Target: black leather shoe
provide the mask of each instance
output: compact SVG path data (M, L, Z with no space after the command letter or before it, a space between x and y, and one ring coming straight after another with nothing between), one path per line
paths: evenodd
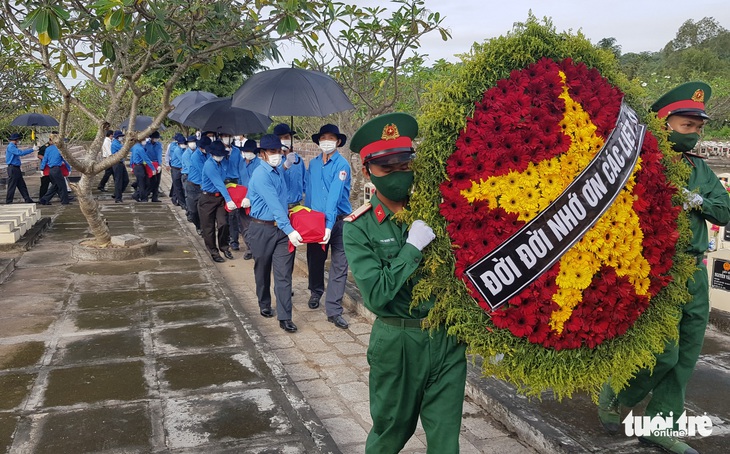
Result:
M340 315L336 315L338 316L330 316L326 319L330 322L333 323L339 328L343 329L347 329L349 326L348 322Z
M231 243L230 246L231 249L236 251L240 250L240 247L238 243Z
M273 317L274 314L272 309L270 308L265 308L267 309L262 309L260 310L260 314L264 317L268 318Z
M246 251L243 256L243 259L246 260L250 260L254 257L252 257L252 253L250 251Z
M117 199L116 198L115 203L123 203L121 199Z
M322 298L318 296L312 295L309 300L308 303L308 307L311 309L316 309L319 307L320 303L320 298Z
M104 188L100 187L96 188L101 192L106 192L108 191Z
M161 200L157 199L152 199L151 202L157 203L161 203Z
M225 259L219 255L212 255L212 258L214 262L216 262L220 263L225 262Z
M235 258L230 250L225 250L224 252L223 250L223 255L228 259L232 260Z
M292 333L297 331L297 326L290 320L280 320L279 322L280 328L281 328L287 332L288 332Z
M201 236L202 236L202 229L198 228L196 228L196 233Z

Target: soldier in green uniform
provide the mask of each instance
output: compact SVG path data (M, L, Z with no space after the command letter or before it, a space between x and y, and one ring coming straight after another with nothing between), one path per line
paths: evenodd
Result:
M422 258L422 251L435 237L431 228L420 219L409 225L395 220L392 216L407 205L414 174L409 165L415 156L411 141L418 133L417 121L411 116L401 113L391 113L375 118L361 127L352 138L351 150L359 152L363 163L362 173L372 181L377 191L371 201L345 218L343 237L346 255L366 307L377 316L372 328L367 356L370 367L370 408L373 425L366 442L366 453L386 454L399 452L415 431L419 415L426 434L429 453L445 454L458 452L466 372L465 345L448 335L443 327L432 331L423 328L423 322L433 304L433 299L410 310L413 287L419 279L418 268Z
M684 305L679 323L679 339L668 343L663 353L658 355L654 370L644 369L639 371L626 388L615 394L610 385L605 384L599 397L599 417L605 429L614 432L620 429L620 405L633 408L651 392L652 396L645 411L645 416L672 416L675 424L683 413L686 387L699 356L709 315L709 291L707 270L703 262L703 256L708 247L708 234L706 221L718 225L726 225L730 220L730 198L718 178L700 156L690 153L698 141L705 122L709 118L705 111L705 101L710 98L711 90L707 84L700 82L690 82L681 85L667 93L654 103L651 108L662 119L666 119L666 128L670 131L669 139L673 144L673 150L681 154L681 161L691 168L691 174L686 188L681 188L685 201L682 207L688 211L692 240L687 252L696 258L697 268L687 284L692 299ZM640 441L663 448L667 452L685 454L697 454L696 450L674 437L653 434L649 436L638 437Z

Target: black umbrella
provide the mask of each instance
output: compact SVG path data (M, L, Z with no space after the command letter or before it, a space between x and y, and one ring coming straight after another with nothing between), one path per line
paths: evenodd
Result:
M142 115L136 116L134 131L141 131L145 129L150 126L153 121L153 117ZM119 129L124 130L129 129L129 119L125 119L120 125ZM165 126L161 124L158 130L166 130Z
M218 133L224 133L232 135L265 132L272 121L268 116L242 108L232 107L231 102L231 97L225 98L218 98L207 101L203 104L191 111L182 119L181 123L187 126L195 127L203 131L214 131Z
M203 103L209 100L218 98L215 94L204 91L189 91L178 96L171 101L171 104L175 106L175 109L167 117L174 121L179 122L192 110L198 107Z
M49 115L36 113L28 113L19 116L12 120L10 126L46 126L50 127L59 125L58 121Z
M232 105L272 116L313 116L322 117L333 113L355 108L337 82L325 73L297 68L282 68L257 73L247 80L233 95Z

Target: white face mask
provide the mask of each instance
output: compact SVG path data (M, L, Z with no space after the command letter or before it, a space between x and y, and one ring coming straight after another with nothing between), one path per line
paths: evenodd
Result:
M243 158L249 161L250 161L256 158L255 153L251 152L243 152L242 154Z
M213 159L217 162L221 162L223 160L224 156L212 156Z
M280 154L272 154L268 156L267 160L268 164L272 166L272 167L276 167L280 165L282 159L282 155Z
M336 148L337 146L337 141L331 140L320 140L319 145L320 150L326 154L332 153Z
M197 145L196 142L188 142L188 144L189 148L193 150L197 149Z
M188 146L185 144L181 144L178 146L182 149L187 149Z
M231 137L229 136L224 136L226 137L221 137L221 142L225 145L230 145L231 141Z

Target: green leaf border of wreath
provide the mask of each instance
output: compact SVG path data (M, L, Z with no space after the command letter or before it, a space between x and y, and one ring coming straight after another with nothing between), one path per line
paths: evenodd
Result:
M434 297L436 302L428 318L432 328L444 324L449 325L449 333L466 342L474 363L481 355L482 374L511 382L522 395L537 396L550 389L556 398L570 397L574 392L587 391L595 400L602 384L610 378L614 389L622 389L638 369L655 365L655 353L663 351L665 343L678 339L677 321L681 314L681 306L690 298L685 284L695 269L694 260L685 253L690 237L688 218L682 211L678 220L679 238L671 274L674 281L653 298L649 307L623 336L607 341L592 349L586 347L556 351L514 336L507 329L498 329L470 295L464 283L454 276L455 261L444 218L439 213L440 194L439 186L446 178L446 160L453 153L458 135L466 126L466 119L473 114L475 102L500 79L508 78L511 70L524 68L544 57L559 61L567 57L596 69L613 84L624 92L626 100L641 116L659 142L668 181L682 188L689 177L690 169L678 162L676 153L671 151L660 121L647 111L649 102L638 84L630 81L619 70L617 61L610 52L594 48L581 33L556 32L549 18L539 22L531 13L526 22L517 24L507 35L474 44L470 52L462 56L461 64L452 65L450 72L433 83L425 96L426 102L419 120L422 139L417 148L414 189L409 209L398 216L407 221L422 219L434 228L437 238L426 251L422 267L423 277L414 288L414 305ZM675 195L674 204L680 203Z

